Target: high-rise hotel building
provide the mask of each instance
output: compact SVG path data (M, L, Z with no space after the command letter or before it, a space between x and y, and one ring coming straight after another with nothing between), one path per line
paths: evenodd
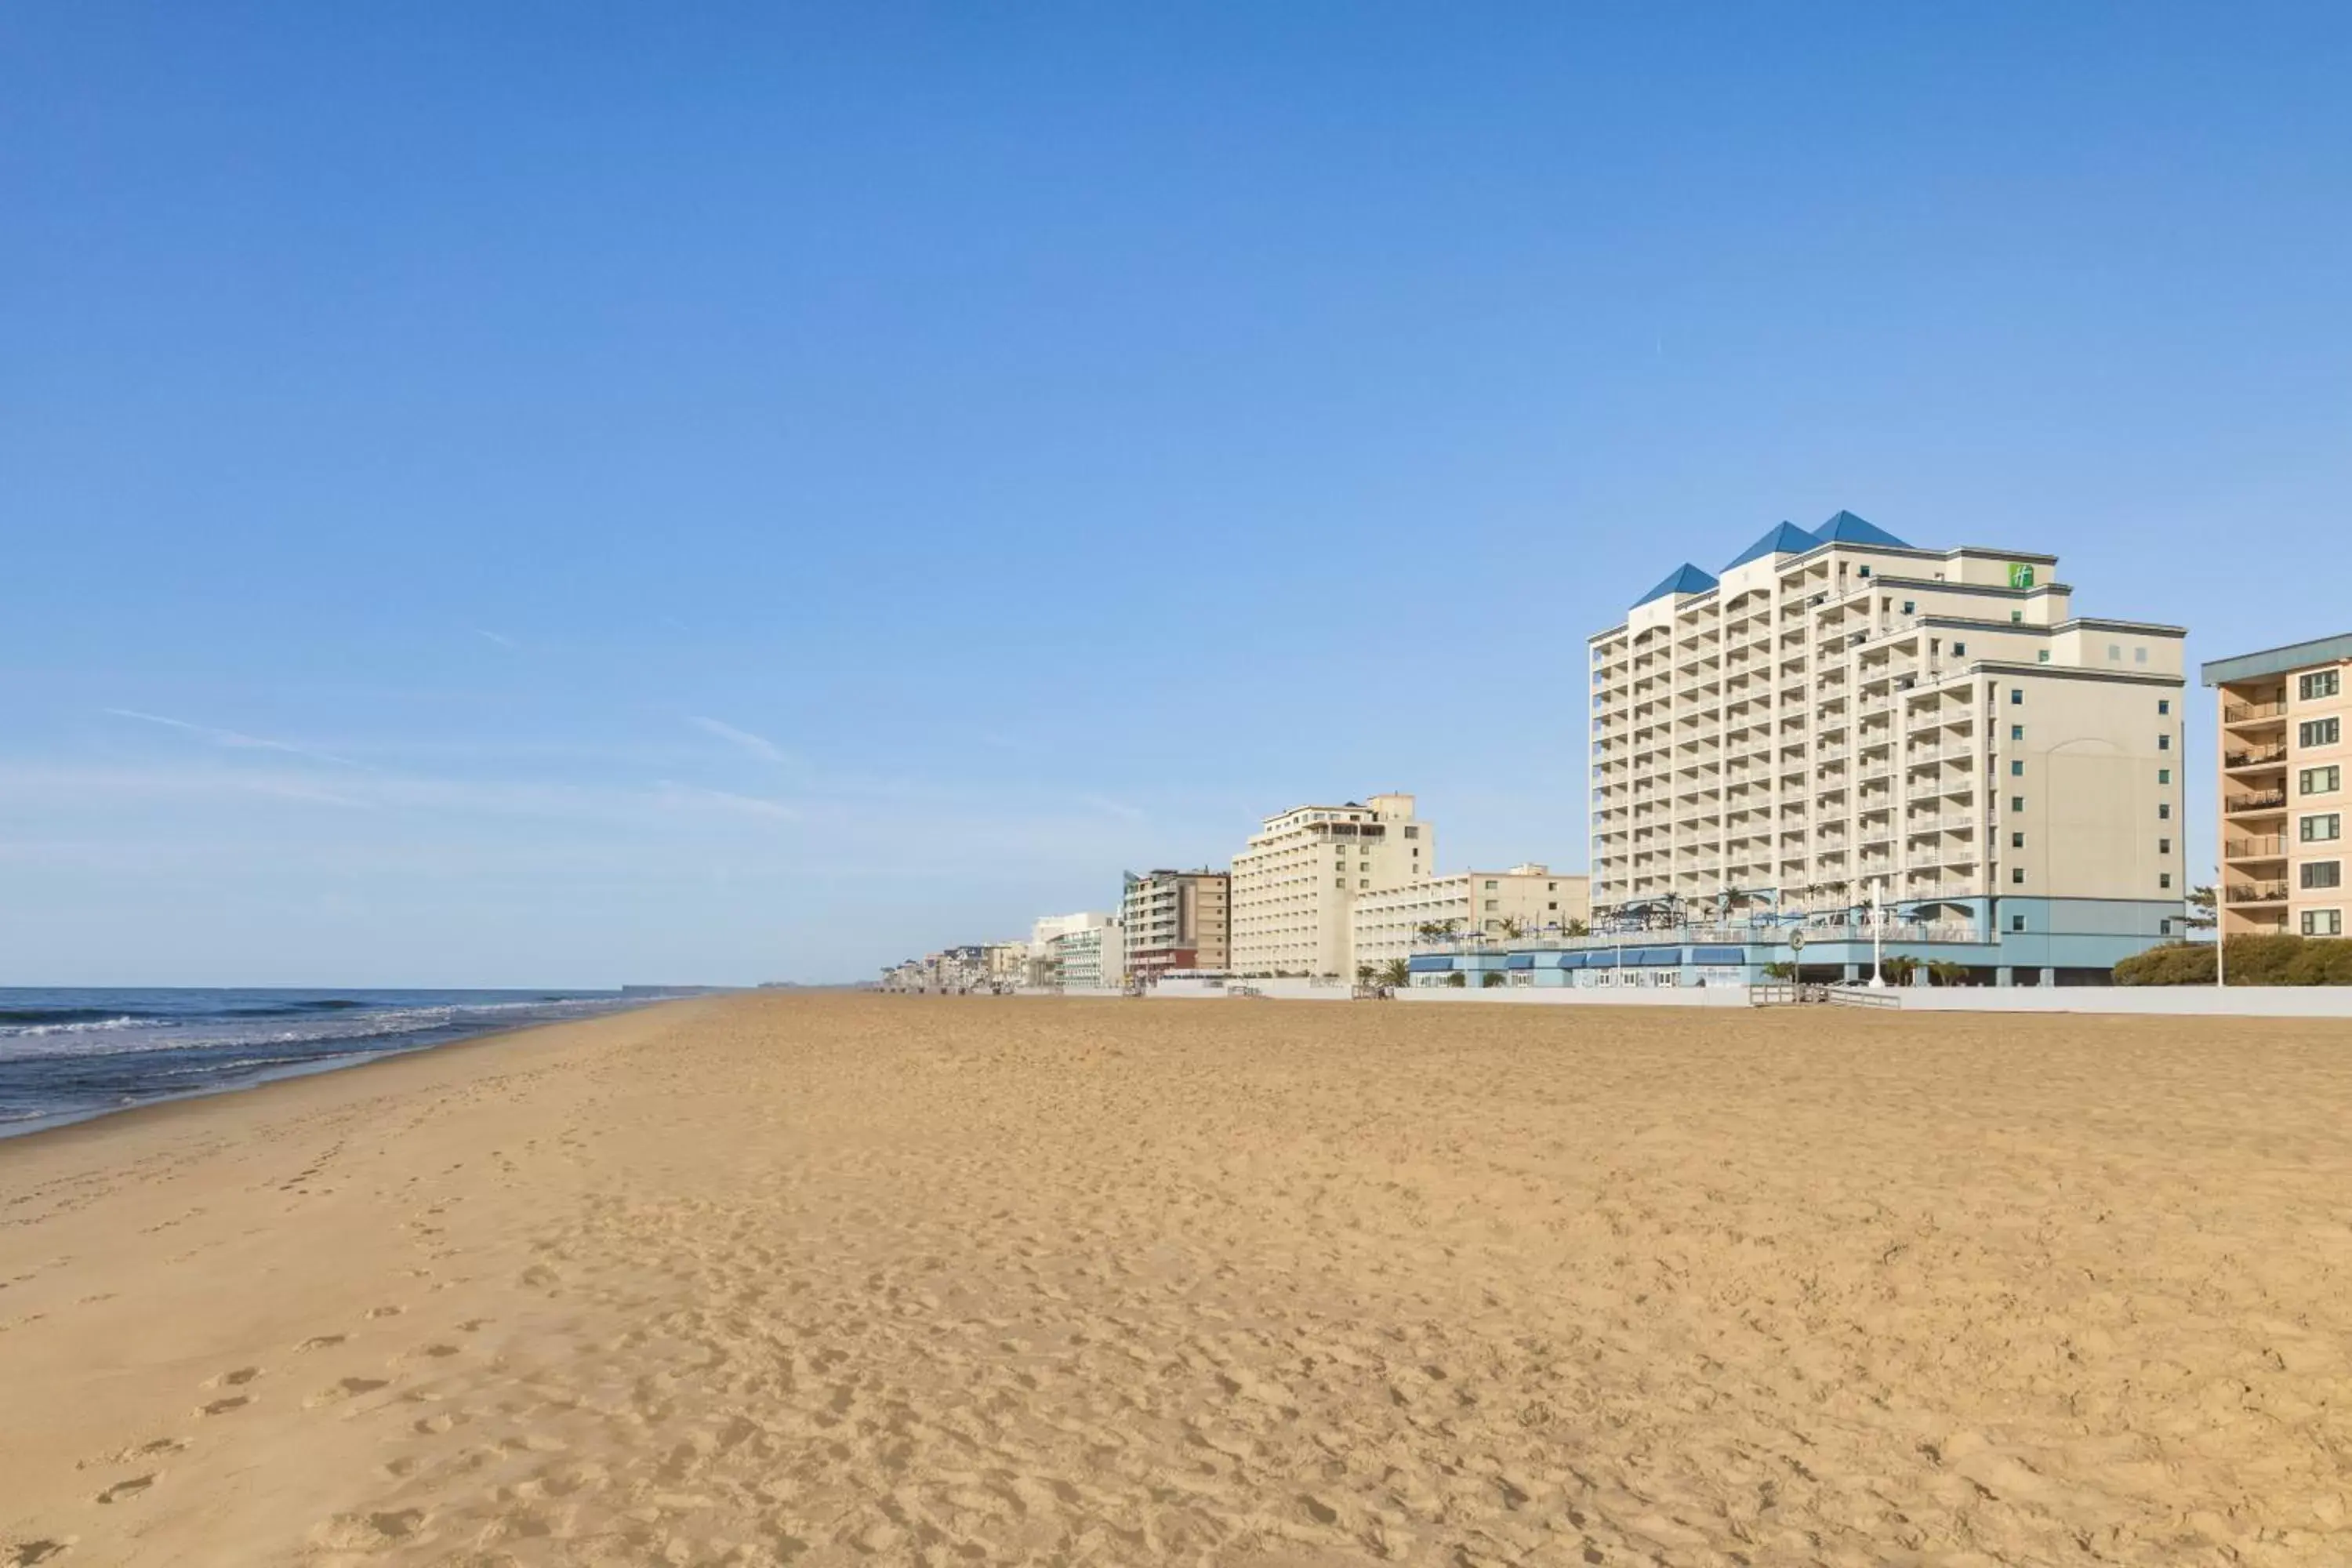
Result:
M1347 976L1353 973L1351 909L1359 893L1420 881L1428 876L1435 859L1434 826L1415 818L1412 795L1387 794L1339 805L1301 805L1265 819L1231 867L1231 968L1241 975Z
M1780 523L1713 574L1686 563L1639 599L1623 622L1591 637L1591 896L1597 913L1706 919L1855 909L1877 895L1900 919L1970 928L1977 942L2033 936L2160 939L2179 929L2184 892L2181 627L2077 616L2050 554L1974 547L1923 550L1843 510L1814 531Z

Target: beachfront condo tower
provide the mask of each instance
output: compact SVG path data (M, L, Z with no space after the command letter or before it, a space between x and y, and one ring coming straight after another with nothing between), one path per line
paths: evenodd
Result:
M1347 976L1353 973L1351 909L1357 893L1423 880L1430 875L1436 854L1433 825L1415 819L1412 795L1385 794L1343 804L1302 805L1267 818L1231 865L1232 972L1241 975Z
M1782 522L1712 574L1685 563L1636 601L1622 622L1590 637L1591 900L1602 916L1689 922L1857 910L1878 899L1895 918L2032 952L2016 962L2086 974L2179 929L2186 889L2182 804L2182 628L2076 616L2051 554L1971 546L1927 550L1843 510L1812 531Z
M2351 900L2346 890L2346 786L2352 758L2352 633L2206 663L2200 671L2204 683L2217 689L2219 711L2219 919L2225 936L2265 934L2341 937Z
M1129 976L1149 985L1171 970L1224 972L1229 963L1230 874L1224 870L1158 870L1126 874L1122 907Z

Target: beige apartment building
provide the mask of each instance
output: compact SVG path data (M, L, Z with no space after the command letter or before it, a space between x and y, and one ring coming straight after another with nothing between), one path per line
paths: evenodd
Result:
M2346 935L2345 914L2352 902L2345 889L2346 774L2352 770L2352 633L2207 663L2201 679L2217 691L2219 731L2219 921L2223 935L2277 934L2335 937Z
M1127 875L1122 902L1128 974L1148 984L1171 970L1223 972L1230 963L1231 875L1227 871L1160 869Z
M1423 879L1435 860L1434 826L1416 819L1412 795L1385 793L1363 802L1299 806L1266 819L1231 865L1232 973L1246 975L1289 974L1346 976L1354 971L1352 910L1356 894Z
M1421 881L1356 893L1351 912L1354 964L1379 966L1433 944L1424 931L1444 927L1455 935L1500 937L1563 934L1570 923L1590 920L1589 879L1585 875L1555 873L1542 864L1528 863L1503 871L1469 871L1430 878Z
M2076 616L2051 554L1977 547L1919 549L1844 511L1812 531L1782 523L1714 575L1685 564L1635 604L1623 622L1591 637L1591 851L1596 910L1691 918L1852 909L1877 894L1905 919L1973 926L1979 941L2044 935L2062 945L2033 963L2095 966L2116 942L2174 933L2186 889L2182 842L2182 628Z

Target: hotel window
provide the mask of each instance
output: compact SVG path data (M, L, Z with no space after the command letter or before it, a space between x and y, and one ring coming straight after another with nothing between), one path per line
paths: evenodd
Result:
M1916 601L1910 600L1904 600L1902 605L1902 614L1910 615L1916 612Z
M2022 813L2025 809L2025 799L2021 796L2011 796L2011 809L2012 813Z
M2159 879L2159 885L2160 889L2169 889L2172 886L2172 876L2170 872L2160 873Z
M2334 793L2340 785L2340 767L2336 765L2300 770L2298 777L2300 794L2306 795Z
M2037 662L2047 665L2052 659L2052 652L2045 648L2037 653Z
M2160 837L2158 843L2159 854L2168 855L2171 853L2171 840L2168 837Z
M2011 847L2022 849L2025 846L2025 836L2023 832L2018 831L2011 834Z
M1484 890L1490 891L1496 890L1498 882L1495 879L1486 879L1484 883Z
M2013 868L2011 871L2011 880L2013 884L2022 885L2025 880L2025 870L2021 868Z
M2305 910L2301 917L2301 934L2307 936L2338 937L2342 931L2342 917L2339 910Z
M2025 772L2022 759L2012 759L2011 765L2011 775L2021 777Z
M2021 933L2026 931L2026 916L2021 915L2011 915L2011 931Z
M2169 784L2171 781L2171 770L2168 768L2159 768L2158 773L2158 779L2159 784Z
M2300 884L2304 889L2326 889L2341 886L2341 861L2330 860L2307 863L2300 867Z
M2169 700L2159 700L2158 704L2159 716L2167 716L2169 712Z
M2147 650L2145 646L2135 647L2134 658L2136 663L2144 664L2147 662Z
M2158 750L2163 751L2169 751L2171 736L2168 733L2158 735Z
M2022 705L2024 699L2023 689L2012 688L2011 693L2010 700L2011 705Z
M2322 700L2338 695L2340 689L2340 673L2334 669L2302 675L2298 681L2298 698L2302 700Z
M2302 722L2298 728L2298 741L2300 745L2307 748L2336 744L2340 738L2340 720L2332 717Z
M2107 650L2107 656L2111 661L2119 661L2122 656L2121 646L2116 644L2109 644Z
M2169 803L2159 803L2158 815L2160 820L2169 820L2171 816L2171 806Z
M2012 624L2021 624L2023 620L2023 615L2021 610L2012 609L2010 613L2010 617Z
M2309 843L2333 841L2341 837L2341 814L2331 814L2305 816L2300 820L2298 836L2301 842Z
M1402 830L1403 837L1409 839L1418 837L1418 827L1414 826L1405 826Z
M1966 650L1966 643L1955 640L1951 647L1951 652L1955 657L1965 656Z
M2013 724L2011 729L2011 740L2021 742L2024 737L2024 727L2021 724Z

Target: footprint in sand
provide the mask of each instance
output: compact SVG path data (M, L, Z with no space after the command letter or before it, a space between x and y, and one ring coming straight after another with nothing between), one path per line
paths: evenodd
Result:
M383 1305L369 1310L364 1315L368 1320L377 1320L397 1316L404 1310L403 1307L396 1305Z
M374 1392L389 1385L389 1379L350 1376L341 1379L335 1384L316 1394L305 1402L306 1408L311 1408Z
M0 1542L0 1549L9 1550L13 1553L8 1559L9 1568L27 1568L47 1562L67 1551L75 1538L64 1540L39 1540L16 1543L11 1548Z
M261 1374L261 1368L247 1365L219 1374L206 1383L205 1387L237 1387L248 1384Z
M295 1348L299 1352L312 1352L329 1349L345 1342L348 1335L337 1333L311 1337L299 1343Z
M100 1504L111 1504L137 1495L151 1488L156 1479L154 1473L124 1479L110 1486L97 1495L94 1500Z
M250 1396L237 1395L211 1402L200 1407L199 1414L207 1416L222 1415L247 1405L252 1402Z

